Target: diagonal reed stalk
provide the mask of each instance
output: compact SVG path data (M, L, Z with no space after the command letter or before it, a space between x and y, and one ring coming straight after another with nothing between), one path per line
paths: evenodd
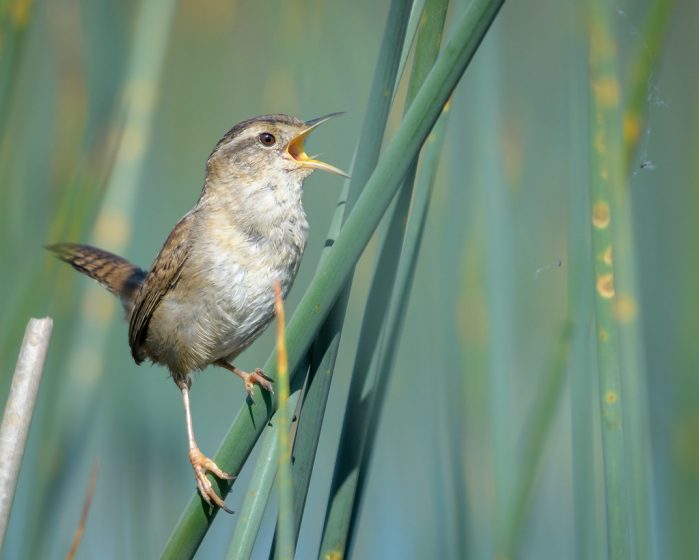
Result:
M422 17L424 5L426 0L412 0L410 14L407 24L405 36L406 38L402 45L402 52L400 58L400 63L398 67L397 79L395 81L396 86L402 81L417 34Z
M343 554L346 549L356 513L357 498L361 493L386 390L391 364L405 309L429 198L432 180L423 181L411 216L410 241L405 243L407 217L412 195L417 165L417 156L406 174L403 186L397 197L376 259L377 263L369 293L358 346L332 485L321 548L321 556ZM416 93L437 57L448 3L441 0L427 0L420 17L419 30L406 103L409 107ZM365 384L373 376L374 383L372 392L365 402L362 395Z
M376 435L393 369L414 275L423 236L433 188L440 160L451 102L447 102L440 118L435 125L423 148L421 168L417 178L405 229L404 241L396 273L396 278L385 320L385 324L378 355L375 386L371 393L368 425L375 429L368 431L358 477L357 496L362 497L366 487L366 478L375 447ZM357 498L354 505L355 515L359 502Z
M413 2L409 13L406 1L394 0L391 5L387 19L366 113L352 171L352 179L346 183L337 205L320 262L326 257L355 201L374 169L378 160L393 96L385 95L387 91L394 92L397 82L396 75L400 76L399 57L402 64L407 56L406 48L417 26L416 5L420 2ZM344 318L351 285L348 282L318 333L310 352L310 368L294 446L294 461L292 471L294 490L294 511L295 533L297 539L309 486L316 452L340 343ZM274 554L276 544L274 542L270 556Z
M287 338L290 370L294 371L310 346L316 333L344 288L357 261L400 185L403 177L440 114L443 106L451 94L502 4L502 0L474 2L469 11L455 25L454 32L424 83L395 136L389 144L366 185L343 229L309 287L287 327ZM219 465L230 472L238 472L275 407L274 400L257 392L258 404L239 412L224 439L215 458ZM206 510L196 494L190 501L167 543L163 554L163 558L189 558L193 556L206 533L216 513ZM265 365L265 371L274 376L276 359L273 354ZM230 483L219 482L219 491L225 495L230 489Z
M292 469L294 538L297 538L310 481L312 469L340 341L347 300L350 287L349 282L320 329L309 353L310 365L295 437ZM334 213L320 261L322 263L339 234L351 205L370 176L378 159L392 98L383 92L393 91L398 63L399 47L403 42L408 12L406 2L394 0L389 11L384 36L355 160L352 170L352 179L345 182ZM228 558L247 558L252 549L275 473L264 460L268 453L266 443L276 441L268 435L264 441L249 493L250 500L246 499L229 548ZM303 362L296 370L305 371L309 366ZM275 556L276 538L269 556ZM271 430L275 428L274 413ZM355 193L350 200L349 192Z
M279 439L278 434L281 427L279 421L281 411L277 410L270 421L268 427L265 431L248 489L240 511L236 512L237 521L228 549L226 560L243 560L251 557L267 505L271 496L277 471L277 463L279 456ZM301 387L296 387L289 397L287 415L287 422L291 424L294 411L298 403L302 391Z

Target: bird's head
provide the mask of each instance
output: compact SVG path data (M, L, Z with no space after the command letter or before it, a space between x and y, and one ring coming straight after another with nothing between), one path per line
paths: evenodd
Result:
M298 184L315 169L322 170L345 177L349 176L339 169L306 154L304 144L310 133L323 123L341 113L334 113L320 118L304 121L285 115L268 115L252 118L236 125L223 136L208 159L207 176L212 175L239 188L254 184L261 185L268 183L276 188L287 182Z

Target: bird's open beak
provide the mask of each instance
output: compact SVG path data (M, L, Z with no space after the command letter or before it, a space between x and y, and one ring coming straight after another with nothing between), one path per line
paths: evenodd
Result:
M341 170L329 164L317 160L307 155L304 149L304 142L307 136L320 125L332 118L340 115L344 113L333 113L322 117L310 120L305 123L307 127L298 135L290 141L287 147L287 151L291 157L305 167L327 171L334 174L349 178L350 176Z

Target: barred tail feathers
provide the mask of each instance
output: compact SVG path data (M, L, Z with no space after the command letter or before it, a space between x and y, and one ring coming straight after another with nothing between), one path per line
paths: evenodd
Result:
M145 279L147 272L134 265L121 257L109 252L87 245L67 243L61 243L45 247L61 260L69 264L76 270L97 281L108 290L119 297L128 314L133 304L133 300L137 291Z

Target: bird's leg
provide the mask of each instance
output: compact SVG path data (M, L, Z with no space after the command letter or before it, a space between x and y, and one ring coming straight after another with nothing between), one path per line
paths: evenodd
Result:
M235 477L225 472L212 460L206 456L199 450L194 437L193 427L189 397L189 387L186 382L182 382L179 386L182 394L185 411L189 450L189 455L190 461L194 470L198 488L201 495L206 502L211 506L214 504L228 513L234 513L227 508L224 501L217 495L212 486L211 481L207 478L206 473L210 472L222 479L231 480Z
M256 383L258 385L263 389L268 391L269 393L274 394L273 385L272 387L273 380L264 374L262 370L258 368L252 373L245 372L234 366L223 359L220 359L213 363L228 370L238 376L244 381L246 391L250 400L254 403L253 394L253 388Z

